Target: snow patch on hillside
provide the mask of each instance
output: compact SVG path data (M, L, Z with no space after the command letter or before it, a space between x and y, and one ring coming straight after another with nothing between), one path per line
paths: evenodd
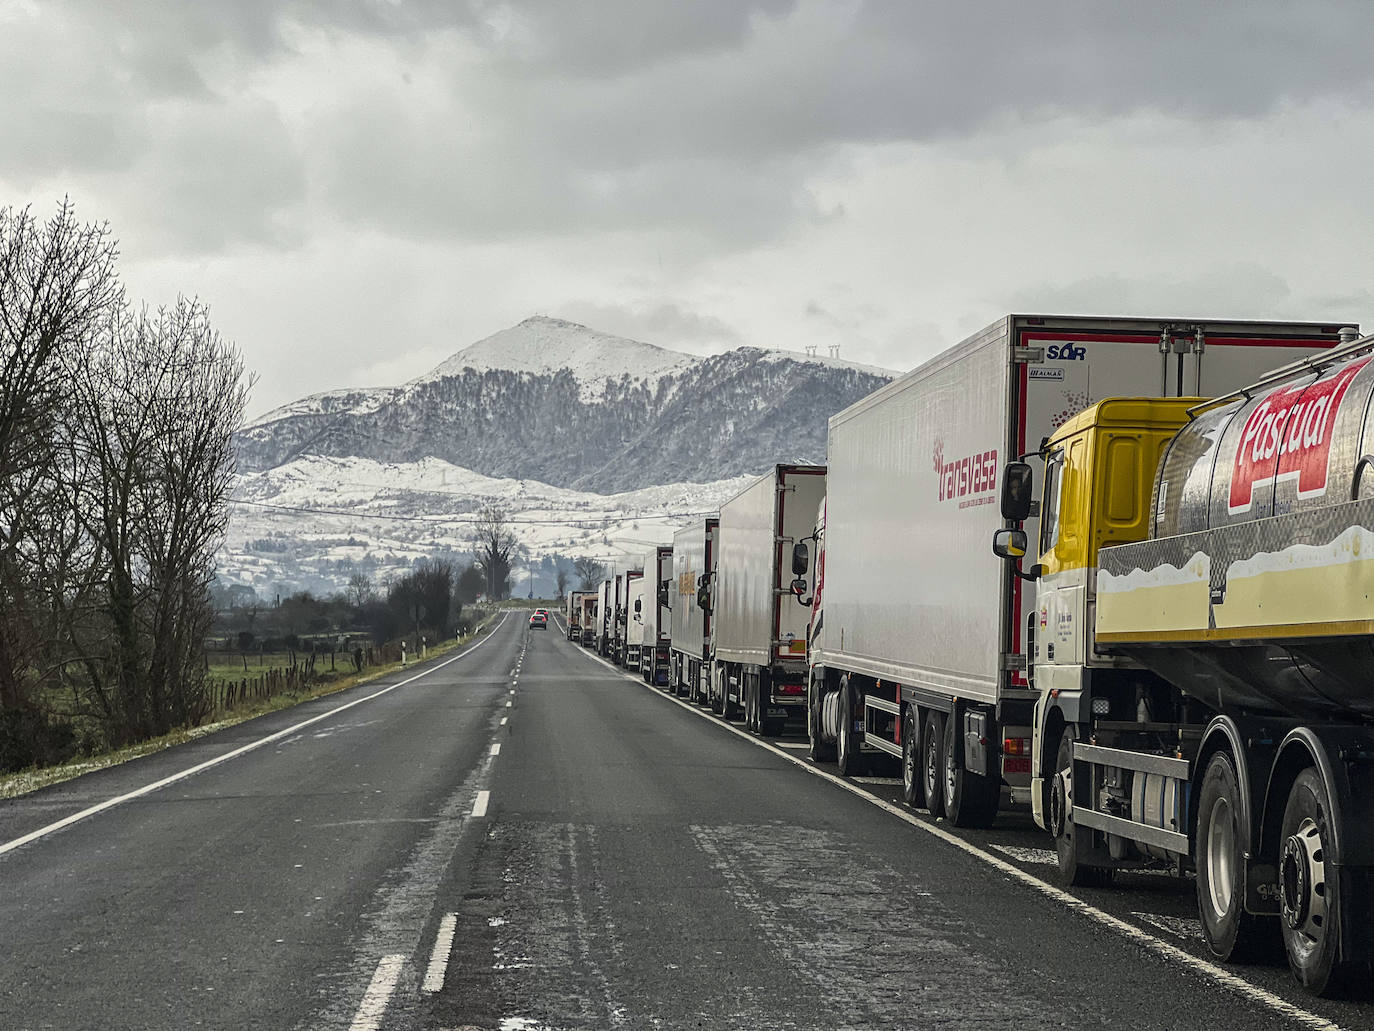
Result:
M711 513L755 478L744 476L708 483L673 483L609 495L565 489L536 481L491 477L433 458L411 463L388 463L369 459L305 456L270 470L238 477L226 540L218 558L222 581L250 585L263 597L305 589L325 593L343 589L354 572L366 572L377 584L408 571L416 560L447 556L463 562L470 551L472 527L482 507L495 503L507 513L509 526L533 562L552 554L595 557L614 567L636 566L646 549L669 540L680 526Z

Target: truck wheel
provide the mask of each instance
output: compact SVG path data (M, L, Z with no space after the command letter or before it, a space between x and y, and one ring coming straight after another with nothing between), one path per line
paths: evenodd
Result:
M1197 844L1196 885L1201 923L1205 939L1212 954L1223 961L1241 961L1254 958L1266 921L1244 911L1244 893L1246 836L1239 819L1242 794L1231 758L1219 751L1208 763L1201 786L1197 820Z
M712 666L708 684L708 690L710 694L710 708L716 715L725 716L726 712L726 689L724 672L719 666Z
M1075 831L1072 813L1073 804L1071 776L1074 733L1072 727L1065 727L1058 747L1054 775L1049 794L1050 798L1048 826L1055 838L1060 881L1067 886L1102 887L1110 883L1115 872L1109 867L1092 867L1079 863L1076 851Z
M925 804L924 782L921 770L919 733L917 727L917 706L907 706L903 719L902 728L902 762L903 800L906 804L915 808L923 808Z
M744 729L750 733L757 733L757 718L756 709L757 695L752 683L747 683L744 688Z
M992 778L970 772L960 760L957 737L960 721L955 713L946 718L943 748L944 771L943 782L943 806L946 818L957 827L987 827L991 825L996 814L1000 793L1000 784Z
M1320 996L1336 990L1351 972L1348 964L1340 964L1340 930L1344 917L1338 872L1328 852L1331 842L1333 810L1318 772L1310 766L1297 776L1289 795L1282 820L1279 873L1282 936L1293 976L1307 991Z
M842 681L840 692L839 718L837 722L836 762L839 774L843 776L857 776L859 763L858 746L855 738L853 708L853 698L849 691L847 681Z
M944 715L934 710L928 710L925 717L920 744L922 760L921 771L922 789L930 816L937 818L943 816L943 793L942 783L944 767Z
M721 684L721 709L720 713L725 720L730 721L740 718L741 714L739 705L732 701L729 695L730 686L728 669L722 669ZM741 694L744 694L744 675L741 670L740 676Z
M821 726L821 710L824 693L812 678L808 683L807 723L809 744L809 757L816 762L828 762L834 759L834 744L824 741Z

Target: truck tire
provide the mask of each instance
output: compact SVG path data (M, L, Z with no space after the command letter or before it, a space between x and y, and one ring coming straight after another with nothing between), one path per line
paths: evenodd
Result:
M943 816L943 791L942 784L944 769L944 714L934 710L927 710L920 739L922 789L930 815L937 819Z
M809 747L809 756L815 763L834 761L835 748L833 743L824 741L821 726L821 709L824 692L814 679L809 679L807 697L807 722Z
M904 803L914 808L925 808L924 782L921 769L921 754L916 705L906 707L902 724L902 795Z
M1065 780L1072 767L1072 751L1075 735L1072 727L1065 726L1056 755L1055 770L1050 790L1050 804L1047 823L1055 838L1060 882L1067 886L1102 887L1111 883L1114 873L1112 868L1089 866L1078 861L1072 810L1071 787L1066 788Z
M848 676L841 679L839 717L837 724L836 763L840 776L857 776L860 771L860 756L858 743L855 737L854 720L855 697L849 686Z
M970 772L961 760L957 737L960 721L957 712L946 719L943 749L944 769L943 786L943 806L946 817L955 826L984 828L992 825L1000 799L1000 783L992 778Z
M1217 752L1209 761L1201 785L1197 815L1196 886L1203 935L1212 954L1223 961L1243 961L1255 957L1262 939L1272 922L1245 912L1244 899L1246 834L1240 823L1240 801L1244 797L1231 759L1225 752Z
M726 712L726 687L724 670L720 667L713 664L710 670L708 685L710 708L716 715L725 716Z
M722 669L721 686L721 709L720 714L727 722L741 718L741 707L730 698L730 682L729 670L726 666ZM745 675L741 669L738 679L742 697L745 691Z
M1318 772L1310 766L1298 775L1289 794L1282 821L1279 869L1281 932L1293 977L1310 993L1324 995L1338 991L1351 974L1351 965L1339 963L1341 928L1348 915L1342 908L1339 873L1329 854L1332 837L1334 810Z

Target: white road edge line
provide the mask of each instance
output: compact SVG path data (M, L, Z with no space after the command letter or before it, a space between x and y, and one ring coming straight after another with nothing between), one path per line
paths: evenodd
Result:
M493 638L508 617L509 609L486 638L456 655L424 671L395 684L264 737L194 766L127 793L106 800L0 845L0 855L4 854L106 810L143 796L252 751L262 746L281 739L353 707L375 699L407 685L471 654Z
M487 812L491 793L489 790L483 790L478 792L471 812L471 817L476 818L485 817Z
M431 994L439 992L443 987L456 929L456 914L448 913L441 919L434 946L422 985L422 991Z
M386 955L381 959L350 1027L350 1031L375 1031L379 1028L386 1009L398 981L405 959L403 955Z
M579 652L621 675L628 681L749 742L849 792L903 821L959 849L1075 912L1092 920L1165 959L1192 970L1222 987L1231 990L1284 1016L1313 1031L1344 1031L1342 1026L1301 1008L1267 990L1153 935L1132 924L1096 907L933 824L929 823L849 782L715 717L683 700L644 683L582 647Z

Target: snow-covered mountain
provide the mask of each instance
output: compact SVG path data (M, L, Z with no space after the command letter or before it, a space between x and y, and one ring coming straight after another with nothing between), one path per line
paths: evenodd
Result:
M827 417L886 383L893 373L835 360L746 347L702 358L600 333L570 322L537 316L460 351L432 372L400 387L314 395L269 413L238 434L239 462L244 471L263 471L305 455L360 457L392 462L415 462L431 456L490 476L533 479L553 485L602 492L624 491L647 485L689 481L707 482L758 471L777 461L823 461Z
M534 317L461 350L429 373L401 386L320 393L279 408L246 427L237 437L240 475L229 533L220 560L222 578L270 592L341 587L355 570L383 576L402 570L418 557L448 554L461 560L468 548L471 515L488 502L502 505L545 582L552 574L540 559L587 554L621 564L737 492L747 479L777 462L824 462L827 417L888 382L893 373L832 359L748 347L706 357L683 354L557 319Z

